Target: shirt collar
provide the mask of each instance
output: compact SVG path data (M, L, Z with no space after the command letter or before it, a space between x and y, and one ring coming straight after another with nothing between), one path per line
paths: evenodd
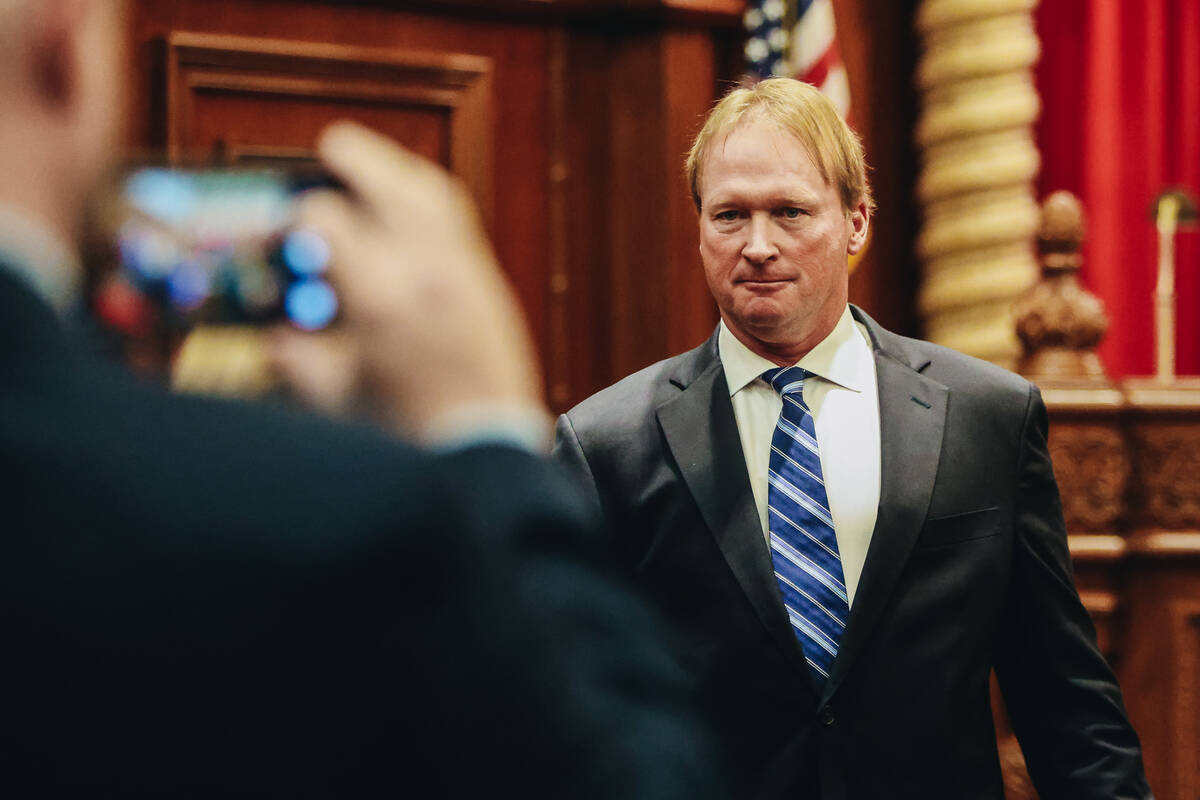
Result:
M41 222L12 206L0 205L0 265L28 284L41 298L61 315L68 313L75 307L81 294L82 270L77 254L63 240Z
M847 306L832 331L819 343L795 364L814 374L856 392L863 392L869 384L869 377L865 371L871 368L871 349L866 333L857 326ZM779 366L753 352L732 334L722 319L719 325L718 349L731 397L757 379L767 370Z

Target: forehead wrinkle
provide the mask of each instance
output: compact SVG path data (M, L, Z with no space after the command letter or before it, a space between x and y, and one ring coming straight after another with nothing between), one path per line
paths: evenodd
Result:
M741 157L731 162L727 153L729 139L757 121L744 119L721 137L704 161L719 157L732 174L725 177L723 191L710 199L710 203L723 204L733 199L743 199L750 195L756 202L766 198L773 204L788 201L816 202L819 193L808 186L801 173L803 164L794 157L785 157L784 146L788 140L799 148L827 189L830 184L799 139L769 119L760 118L760 121L769 123L775 135L767 146L774 151L774 163L779 166L771 172L772 181L764 187L761 174L749 177L739 174L743 165L756 166L760 159L760 153L755 151L743 153ZM704 184L710 183L712 163L707 163L710 169L702 171L700 188L703 196Z
M781 174L778 180L764 186L760 180L752 179L746 180L735 178L725 181L721 189L710 198L709 202L714 205L722 205L732 202L743 202L754 205L763 205L772 206L794 204L803 205L817 202L819 198L815 192L788 180Z

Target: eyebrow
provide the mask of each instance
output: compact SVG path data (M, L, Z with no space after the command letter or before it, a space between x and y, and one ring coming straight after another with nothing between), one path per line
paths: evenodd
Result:
M818 198L811 195L797 195L773 196L763 202L767 207L774 208L785 206L807 206L817 202ZM706 207L742 206L747 204L744 196L735 193L729 195L712 198L706 203ZM761 201L755 200L754 204L759 205Z

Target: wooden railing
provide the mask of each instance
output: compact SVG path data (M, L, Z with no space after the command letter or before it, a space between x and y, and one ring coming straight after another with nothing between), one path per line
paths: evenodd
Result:
M1020 369L1041 387L1050 418L1049 445L1059 485L1079 591L1096 624L1100 645L1119 676L1129 714L1142 740L1148 776L1158 798L1200 798L1200 586L1200 378L1108 380L1094 352L1107 324L1099 304L1077 281L1084 219L1075 198L1058 192L1044 203L1038 245L1044 278L1018 303L1018 331L1026 351ZM1010 796L1029 797L1017 777Z

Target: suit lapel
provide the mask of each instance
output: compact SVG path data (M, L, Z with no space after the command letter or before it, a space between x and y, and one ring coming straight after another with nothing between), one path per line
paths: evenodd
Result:
M761 621L789 658L808 670L781 603L771 561L752 494L733 410L714 335L694 360L686 361L670 380L681 391L657 409L657 416L668 446L703 519L737 581Z
M831 697L865 645L882 610L886 607L925 519L937 471L946 416L948 391L945 386L919 373L929 362L908 350L903 340L881 329L871 318L854 308L855 315L867 326L873 338L880 412L881 457L881 484L878 516L858 586L855 601L828 681L822 691L822 705Z

